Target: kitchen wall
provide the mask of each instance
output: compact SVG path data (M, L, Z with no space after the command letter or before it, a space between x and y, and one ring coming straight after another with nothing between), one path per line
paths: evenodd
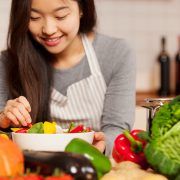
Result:
M142 91L155 90L158 86L158 69L156 64L155 66L155 60L158 53L160 49L160 37L163 35L167 36L168 46L167 48L172 58L173 58L177 49L177 36L180 35L180 0L96 0L99 18L99 30L104 33L110 35L127 39L134 49L137 55L137 90Z
M5 48L5 44L7 32L8 27L9 19L10 6L11 0L0 0L0 51Z
M96 0L98 16L99 17L98 26L99 31L109 35L121 38L125 38L133 48L135 50L137 59L137 80L136 85L137 91L147 91L156 90L159 86L159 72L158 65L156 61L156 57L160 50L160 39L164 34L167 38L167 49L173 61L173 59L177 50L178 43L177 42L177 36L180 35L180 0ZM138 106L136 108L136 112L134 128L146 129L146 122L147 114L146 109ZM171 80L171 89L174 90L174 84ZM172 71L172 79L173 81L174 75Z

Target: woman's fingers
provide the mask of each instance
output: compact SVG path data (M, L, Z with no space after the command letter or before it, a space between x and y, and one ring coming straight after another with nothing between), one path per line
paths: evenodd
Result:
M98 141L99 140L104 140L105 142L105 136L103 132L95 132L94 139Z
M99 151L104 152L105 148L105 136L103 132L95 132L93 143L93 144Z
M26 126L32 121L29 113L31 110L30 104L29 103L25 97L21 96L20 97L13 100L11 100L7 101L6 108L5 106L4 112L7 118L12 121L15 125L22 124L20 125Z
M18 109L18 110L21 114L23 116L22 120L24 120L28 123L32 123L30 122L32 121L30 115L28 111L25 107L24 104L23 104L19 102L15 101L12 105L13 107Z
M12 112L15 117L16 115L16 117L20 123L24 126L27 126L27 124L26 120L23 115L22 115L17 107L12 107L11 113Z
M31 107L28 101L24 96L21 96L19 97L15 100L18 100L16 101L22 103L24 106L28 111L29 112L31 112Z
M19 121L17 120L16 116L15 116L9 111L6 113L6 117L14 123L15 125L19 125Z

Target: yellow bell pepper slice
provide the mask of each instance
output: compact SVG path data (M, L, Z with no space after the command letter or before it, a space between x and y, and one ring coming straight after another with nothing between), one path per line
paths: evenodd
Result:
M45 135L46 134L55 134L56 132L56 123L55 122L51 123L52 122L45 121L43 125Z
M15 132L23 128L11 128L12 131Z

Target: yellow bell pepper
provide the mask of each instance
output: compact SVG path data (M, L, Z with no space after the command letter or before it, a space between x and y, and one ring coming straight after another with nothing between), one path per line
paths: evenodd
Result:
M43 125L45 135L46 134L55 134L56 132L56 123L54 122L50 123L52 122L45 121Z
M12 131L15 132L23 128L11 128Z

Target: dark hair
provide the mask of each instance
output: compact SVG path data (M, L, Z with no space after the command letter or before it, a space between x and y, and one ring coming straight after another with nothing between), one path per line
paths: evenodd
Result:
M49 65L52 55L47 52L42 46L35 42L28 31L28 27L30 18L31 6L31 0L12 0L9 28L7 42L7 51L6 56L7 56L5 64L7 75L7 84L9 88L9 98L13 99L18 97L22 95L26 97L30 103L32 111L31 112L31 116L34 122L49 120L50 116L50 103L51 87L53 83L53 75L51 66ZM93 0L76 0L83 13L80 24L80 28L79 32L86 33L92 31L96 23L96 15L95 8Z
M79 6L82 11L83 14L80 22L80 30L78 30L82 33L86 33L92 31L96 24L97 18L95 7L94 0L75 0L78 2Z

